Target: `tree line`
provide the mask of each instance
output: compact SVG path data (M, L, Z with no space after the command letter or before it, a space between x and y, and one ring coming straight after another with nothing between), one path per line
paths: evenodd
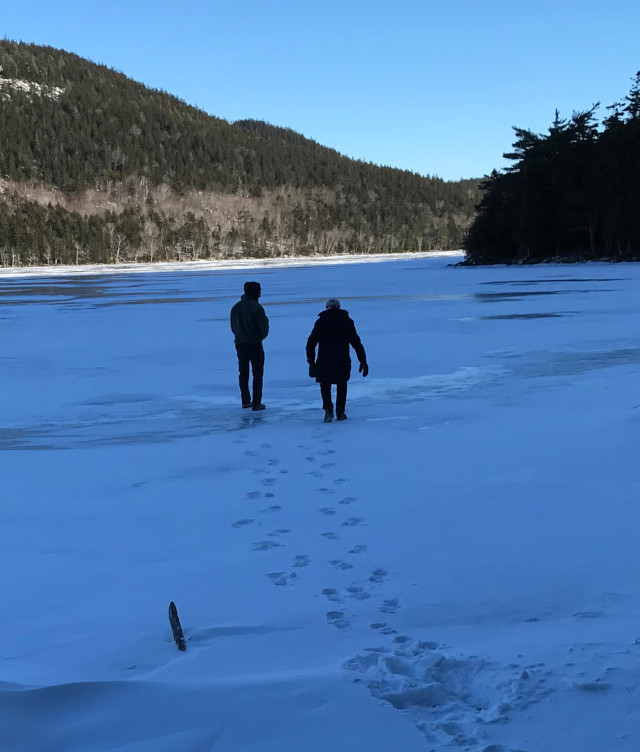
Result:
M6 183L0 191L0 263L65 263L164 258L213 258L234 255L288 255L302 253L358 253L459 248L480 196L477 180L451 182L350 159L291 130L252 120L230 123L210 115L162 91L150 89L109 68L52 48L0 40L0 175ZM167 207L194 193L204 195L210 208L226 196L240 197L243 203L230 222L213 210L178 214ZM112 208L74 211L72 198L97 190L110 197ZM25 198L24 184L33 187L31 199ZM38 191L38 187L55 187L56 193ZM143 197L138 189L142 180L148 186Z
M601 259L614 260L640 260L640 94L640 72L637 72L628 96L607 108L608 115L600 123L596 117L597 105L584 112L574 112L570 118L563 119L557 114L546 135L515 127L516 137L512 151L503 155L514 163L502 172L495 171L481 184L484 194L464 242L467 263L530 263L548 260L572 261Z

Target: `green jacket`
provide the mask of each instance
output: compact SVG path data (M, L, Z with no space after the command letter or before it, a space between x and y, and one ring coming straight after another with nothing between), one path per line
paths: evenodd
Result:
M267 336L269 332L269 320L261 304L256 299L244 294L241 298L232 308L230 314L230 321L231 329L235 337L235 344L252 344L261 343Z

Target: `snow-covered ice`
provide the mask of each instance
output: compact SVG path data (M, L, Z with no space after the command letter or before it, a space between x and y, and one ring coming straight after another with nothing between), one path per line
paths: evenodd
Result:
M599 264L527 267L454 268L450 258L413 257L379 262L190 266L169 271L97 269L59 275L0 274L1 382L0 422L2 615L0 622L0 749L16 751L239 752L412 752L448 749L488 752L636 752L640 747L640 470L636 457L640 427L640 266ZM327 297L339 297L356 322L372 370L365 380L353 368L345 423L323 424L318 386L308 378L303 345ZM227 315L247 279L260 280L272 331L266 342L264 413L240 409L235 354ZM183 654L172 641L167 610L176 602L188 644Z

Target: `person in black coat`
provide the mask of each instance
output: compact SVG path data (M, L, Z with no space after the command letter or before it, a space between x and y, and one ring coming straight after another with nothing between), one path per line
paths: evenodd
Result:
M261 287L258 282L250 281L244 284L244 294L238 302L233 306L230 312L230 325L233 333L238 358L239 372L239 385L241 396L242 408L251 408L256 411L265 409L262 399L265 356L262 342L267 336L269 332L269 320L259 300L261 296ZM249 379L250 367L253 374L253 397L249 389Z
M354 323L346 310L341 309L339 300L332 298L327 301L325 310L320 313L306 344L306 353L309 366L309 375L319 383L325 415L324 422L331 422L333 418L333 405L330 385L336 384L336 412L337 420L347 420L346 410L347 386L351 370L350 345L354 348L359 364L359 371L366 377L369 371L364 347L357 333ZM316 360L316 346L319 346Z

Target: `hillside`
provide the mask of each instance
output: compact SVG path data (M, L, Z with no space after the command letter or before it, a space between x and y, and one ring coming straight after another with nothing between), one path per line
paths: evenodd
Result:
M199 110L164 92L150 89L118 72L60 50L0 40L0 265L137 261L253 256L411 251L459 247L480 196L477 180L452 182L349 159L293 131L253 120L230 123Z

